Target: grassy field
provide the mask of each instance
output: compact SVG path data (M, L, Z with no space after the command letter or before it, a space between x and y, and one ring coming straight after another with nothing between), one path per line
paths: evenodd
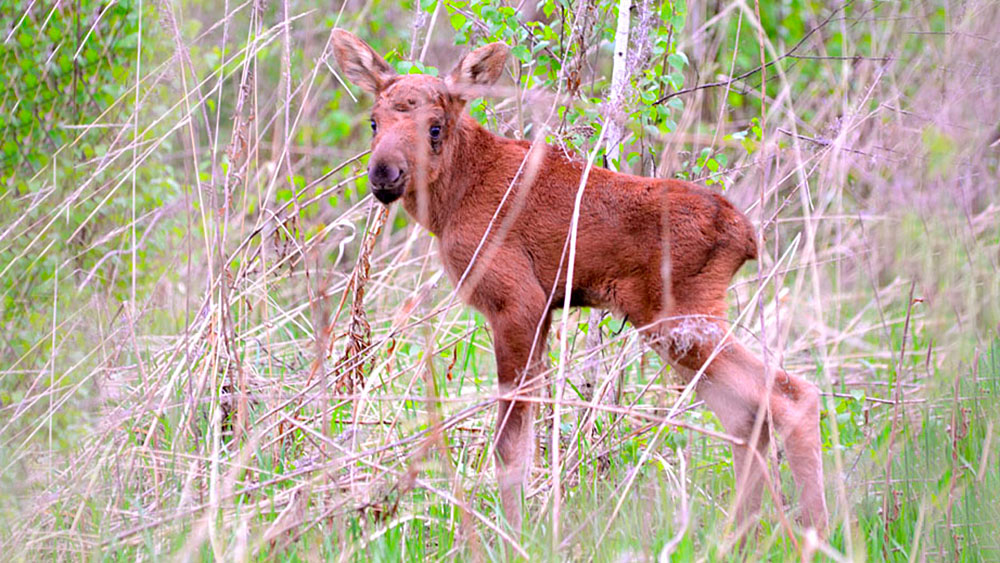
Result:
M608 107L617 2L540 2L518 12L498 2L344 3L84 2L73 7L23 1L0 10L3 188L0 203L0 551L8 560L598 560L761 560L1000 561L1000 5L989 0L701 5L642 2L633 5L628 88L622 108ZM568 151L586 155L618 110L627 124L620 167L635 174L686 177L724 191L756 224L764 240L760 259L740 271L729 294L739 339L823 389L822 434L832 529L823 540L794 525L795 499L767 494L760 526L741 544L731 519L732 460L715 416L691 399L679 403L683 386L624 321L587 309L558 314L549 343L549 378L538 394L537 448L521 534L502 523L491 452L497 393L491 334L482 316L461 304L440 268L433 239L396 206L387 210L370 197L365 172L370 100L339 82L326 40L335 25L359 33L403 72L446 72L468 46L499 39L515 46L503 89L471 105L471 113L500 135L544 138ZM793 490L780 451L772 460L775 490Z

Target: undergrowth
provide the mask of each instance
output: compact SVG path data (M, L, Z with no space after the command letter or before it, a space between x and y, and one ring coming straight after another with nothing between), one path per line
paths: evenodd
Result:
M996 116L1000 114L1000 11L990 2L735 3L713 8L680 2L634 3L624 102L608 105L618 3L546 0L517 9L497 2L344 3L94 2L65 3L17 2L0 10L2 181L0 231L0 540L5 559L434 560L446 559L979 561L1000 559L1000 448L996 426L1000 403L1000 207ZM822 433L832 529L823 539L795 526L796 498L766 498L760 525L741 543L731 520L732 459L713 415L694 401L677 405L682 385L623 321L590 309L568 312L570 330L550 337L549 364L570 367L539 390L538 447L520 535L502 521L491 453L496 397L492 337L483 317L461 304L435 256L434 241L397 207L386 210L370 197L365 179L369 101L337 79L327 40L334 26L360 34L402 72L446 73L463 49L500 39L515 47L501 88L470 105L471 114L500 135L544 139L569 153L586 154L599 142L602 127L622 127L621 147L599 147L601 164L634 173L691 179L719 189L747 213L762 234L762 257L739 272L730 291L738 338L824 390ZM552 425L559 425L561 464L553 468ZM556 418L553 386L567 385ZM779 451L773 476L788 481Z

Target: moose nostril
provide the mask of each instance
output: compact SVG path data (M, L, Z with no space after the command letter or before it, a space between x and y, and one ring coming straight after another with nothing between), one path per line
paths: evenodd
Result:
M394 166L386 166L385 178L387 182L392 183L398 180L401 174L401 170Z
M403 170L399 167L388 164L379 163L370 168L369 172L369 176L372 183L377 186L382 187L391 185L397 182L403 174Z

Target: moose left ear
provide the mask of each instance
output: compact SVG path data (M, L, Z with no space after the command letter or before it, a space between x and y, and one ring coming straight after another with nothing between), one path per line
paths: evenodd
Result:
M393 68L366 43L354 35L341 29L335 29L331 35L334 56L347 78L362 89L372 94L378 94L396 74Z
M495 42L479 48L471 52L464 57L446 78L446 82L455 92L465 99L474 97L476 90L491 86L500 78L510 49L507 45L501 42Z

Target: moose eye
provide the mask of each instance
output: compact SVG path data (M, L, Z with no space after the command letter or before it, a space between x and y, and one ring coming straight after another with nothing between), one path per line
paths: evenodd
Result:
M374 134L377 130L377 126L376 122L373 117L370 120L370 124L372 132Z
M441 127L437 125L434 125L429 128L429 133L432 140L439 140L441 132Z

